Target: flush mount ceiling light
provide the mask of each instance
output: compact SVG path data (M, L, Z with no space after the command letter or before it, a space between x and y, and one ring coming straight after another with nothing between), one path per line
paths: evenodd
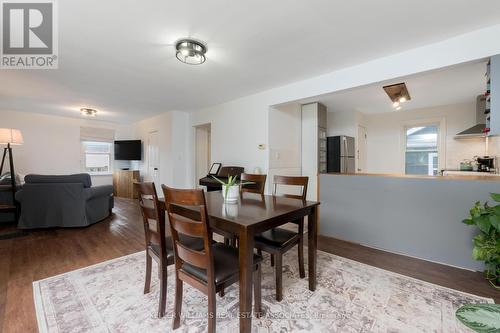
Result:
M80 108L80 111L82 115L91 117L95 117L97 113L97 111L96 109L88 108Z
M184 63L194 65L198 65L204 63L206 60L205 54L207 50L206 46L202 42L191 39L182 39L176 42L176 56L178 60Z
M411 98L405 83L403 82L404 83L400 83L386 86L382 87L387 94L391 101L393 106L396 110L400 110L401 108L401 104L402 104L410 100L411 100Z

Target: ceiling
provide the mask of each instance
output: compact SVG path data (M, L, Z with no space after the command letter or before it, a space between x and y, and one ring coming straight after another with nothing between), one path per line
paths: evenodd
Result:
M489 9L479 11L477 2L468 0L419 1L415 0L329 0L232 1L228 0L199 1L145 0L69 0L59 2L59 70L4 70L0 72L0 110L29 111L79 117L79 106L96 107L101 111L97 119L119 122L130 122L170 110L191 110L219 103L377 58L445 39L474 30L500 23L500 2L495 0L483 0L480 7ZM200 66L191 66L181 63L175 58L173 44L175 40L187 36L203 40L208 45L207 62Z
M475 103L477 95L485 92L486 86L485 74L486 70L486 61L469 63L433 71L387 81L316 97L314 101L318 101L324 104L330 112L358 111L364 114L374 114L395 111L391 101L382 86L398 83L405 82L412 99L402 104L401 112L417 109L446 105L465 103ZM312 102L313 100L305 100L301 103Z

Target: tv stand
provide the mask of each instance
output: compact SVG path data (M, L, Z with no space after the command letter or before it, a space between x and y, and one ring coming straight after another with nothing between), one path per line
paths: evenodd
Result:
M113 173L113 178L114 196L119 197L134 199L139 198L134 188L133 184L140 181L140 174L139 170L118 170Z

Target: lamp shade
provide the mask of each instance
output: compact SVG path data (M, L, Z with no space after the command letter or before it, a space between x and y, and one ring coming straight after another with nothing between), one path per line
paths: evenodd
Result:
M4 144L21 145L25 142L23 142L23 137L21 131L17 129L5 128L0 128L0 144Z

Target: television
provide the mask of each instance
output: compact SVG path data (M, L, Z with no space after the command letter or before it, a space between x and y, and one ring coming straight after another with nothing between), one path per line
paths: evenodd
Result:
M115 160L142 160L142 144L141 140L121 140L114 142L114 154Z

